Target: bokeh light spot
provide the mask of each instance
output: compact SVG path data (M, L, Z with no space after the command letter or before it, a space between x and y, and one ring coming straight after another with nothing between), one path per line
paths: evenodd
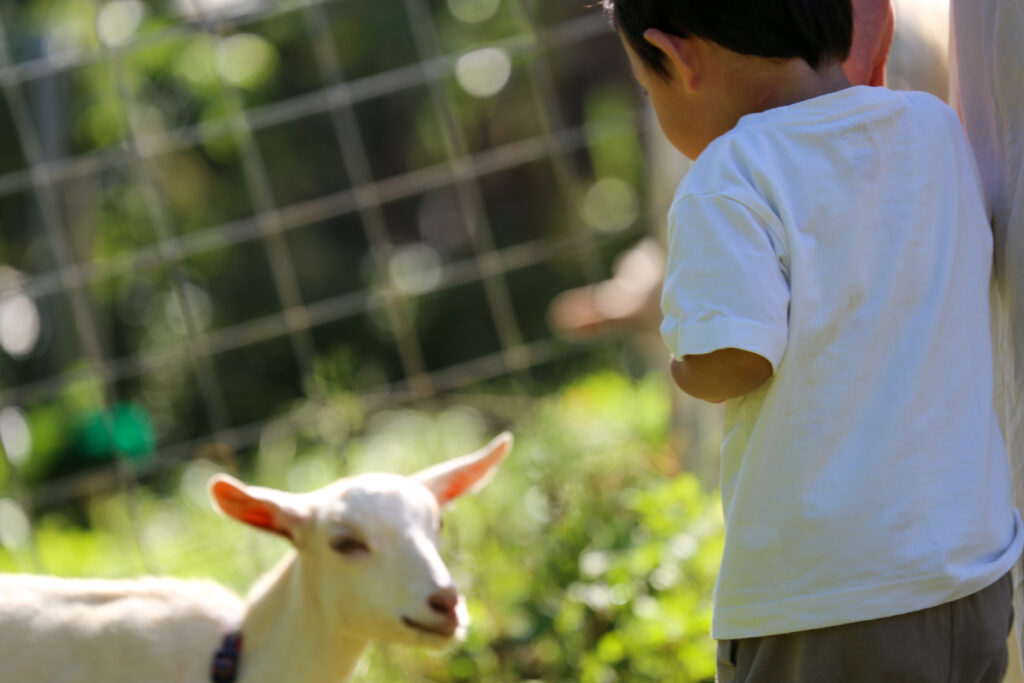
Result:
M580 558L580 570L583 575L591 579L599 577L605 573L610 567L610 559L607 553L597 550L590 550L582 554Z
M7 455L8 460L15 466L20 466L26 462L31 452L32 444L31 433L24 413L20 408L9 406L0 411L0 440Z
M19 504L9 498L0 499L0 545L12 549L24 547L28 543L31 529L30 522L25 512Z
M119 46L128 43L139 27L145 15L145 6L138 0L113 0L100 10L97 20L97 32L101 41L110 46Z
M231 83L240 87L250 89L258 87L267 81L276 71L278 59L275 47L267 40L257 35L244 33L231 36L222 41L218 49L217 56L218 68L225 79Z
M194 332L189 327L194 326L196 332L205 330L210 326L213 316L213 304L210 296L205 289L193 283L187 282L182 286L183 298L176 289L169 292L164 300L164 314L167 324L174 333L180 336L186 336ZM187 309L183 304L183 299L188 304Z
M268 4L265 0L177 0L175 7L176 11L185 16L194 19L200 19L212 16L237 17L254 12Z
M581 207L581 214L585 222L594 229L605 232L612 232L627 228L638 218L640 210L640 201L634 188L619 178L607 177L598 180L589 188L584 196Z
M40 317L35 303L29 297L19 294L0 300L0 346L11 356L19 358L29 354L35 347L39 339L41 328Z
M451 12L458 20L467 23L480 23L489 19L494 16L500 4L500 0L448 0L448 5Z
M392 255L389 266L390 275L396 287L405 294L412 295L422 294L434 290L440 285L442 278L441 257L435 249L428 245L421 243L415 243L399 247Z
M495 95L505 87L511 75L511 60L506 50L500 48L488 47L469 52L459 57L456 63L455 73L460 87L472 96L483 98Z

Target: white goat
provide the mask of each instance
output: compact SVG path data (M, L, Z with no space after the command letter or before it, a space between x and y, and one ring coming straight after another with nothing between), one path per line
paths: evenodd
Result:
M332 683L348 679L365 647L374 640L441 648L460 636L467 623L465 606L437 549L441 507L456 497L483 486L512 445L511 434L504 433L477 452L436 465L411 477L375 473L344 479L305 495L247 486L223 474L211 478L210 493L217 507L229 517L289 539L294 546L278 565L261 578L244 601L213 582L150 578L124 581L74 580L15 575L0 576L0 679L6 683L199 683L216 679L241 683ZM232 633L240 633L243 643L236 677L212 678L213 655Z

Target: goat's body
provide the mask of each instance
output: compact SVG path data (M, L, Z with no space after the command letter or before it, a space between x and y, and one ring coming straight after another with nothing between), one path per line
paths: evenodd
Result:
M38 576L0 575L0 666L5 667L0 679L5 683L198 683L210 680L211 661L225 634L240 629L245 636L238 683L335 683L348 677L366 644L363 640L341 637L327 644L321 609L301 604L311 602L297 571L294 553L290 553L255 586L248 605L215 582L152 578L117 581L64 579Z
M240 598L214 582L150 578L132 581L71 580L46 577L9 575L0 577L0 661L5 670L1 678L7 683L139 683L194 683L209 680L211 659L225 633L238 627L244 608Z

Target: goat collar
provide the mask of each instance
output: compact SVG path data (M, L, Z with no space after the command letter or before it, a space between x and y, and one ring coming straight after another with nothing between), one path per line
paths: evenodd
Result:
M243 637L241 631L237 631L226 634L220 648L214 654L211 665L211 683L235 683L238 673L243 644Z

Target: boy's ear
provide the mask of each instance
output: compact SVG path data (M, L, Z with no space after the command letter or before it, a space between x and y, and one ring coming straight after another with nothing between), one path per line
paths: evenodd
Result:
M644 39L663 53L670 62L672 70L676 72L684 86L689 90L694 90L700 84L701 62L695 38L684 38L653 28L648 28L644 33Z

